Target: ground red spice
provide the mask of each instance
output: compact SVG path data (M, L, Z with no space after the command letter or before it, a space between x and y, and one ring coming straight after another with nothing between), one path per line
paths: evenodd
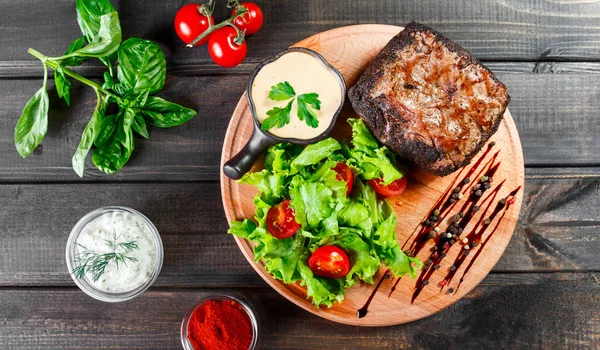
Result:
M240 304L232 300L208 300L194 311L188 324L188 339L195 350L210 350L217 349L246 350L250 347L253 335L252 325L249 316Z

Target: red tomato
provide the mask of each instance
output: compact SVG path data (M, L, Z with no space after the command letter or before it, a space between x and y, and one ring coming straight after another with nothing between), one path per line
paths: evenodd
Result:
M345 181L347 187L346 196L348 196L352 190L353 186L354 179L354 175L348 165L340 162L336 164L336 166L332 168L337 174L336 178L340 181Z
M377 179L368 180L369 184L374 188L377 193L385 197L394 196L400 195L405 189L407 185L407 181L406 176L399 179L394 181L386 186L383 185L383 181L381 178Z
M246 30L246 34L248 35L256 33L261 27L263 23L264 19L262 11L259 6L253 3L248 2L240 3L244 8L248 9L248 12L236 18L233 23L241 30ZM231 15L235 15L235 8Z
M286 199L279 204L271 207L267 213L266 224L269 233L276 238L281 239L287 238L293 235L301 227L295 220L295 213L293 209L289 207L291 201Z
M308 261L308 265L313 273L318 276L328 278L341 278L347 275L350 269L350 262L346 253L337 246L330 245L320 247L312 253Z
M187 44L191 43L194 39L203 33L209 26L208 18L200 14L198 10L199 4L188 4L184 6L177 12L174 23L176 32L180 39ZM207 42L210 35L209 36L196 43L195 46L201 45ZM210 22L214 24L214 20L211 15Z
M208 50L213 61L219 65L227 68L235 66L242 62L246 56L247 50L247 46L245 41L239 45L234 42L234 40L237 34L236 30L230 26L226 26L216 31L211 34L208 43Z

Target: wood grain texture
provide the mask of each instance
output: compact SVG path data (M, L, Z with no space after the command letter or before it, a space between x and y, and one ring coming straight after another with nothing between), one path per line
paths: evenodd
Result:
M59 181L191 181L218 179L221 147L227 126L240 94L244 91L248 76L244 74L221 76L210 75L192 76L170 75L161 96L196 109L200 113L185 125L172 129L150 128L150 140L136 139L136 148L128 164L116 174L107 177L97 170L88 158L85 177L81 179L71 170L71 157L95 105L95 95L92 90L80 84L74 84L72 106L68 107L57 97L54 87L50 88L50 108L49 131L42 145L43 152L35 153L25 160L20 157L14 147L13 132L15 123L25 103L41 85L41 80L0 79L0 89L4 90L0 110L0 150L3 155L0 159L0 182ZM526 165L539 166L551 165L556 166L600 165L600 143L595 141L600 133L598 114L600 107L600 64L544 63L494 63L489 66L508 87L511 98L510 109L520 134Z
M396 1L392 0L346 0L342 6L336 1L314 0L278 1L256 0L265 13L265 23L261 31L249 38L248 61L255 62L272 55L289 45L315 33L341 26L368 23L404 25L414 19L430 25L468 49L478 57L488 60L597 60L600 55L600 27L598 23L600 3L593 1L553 1L483 0L475 2L468 0L443 1L429 0ZM52 6L40 6L38 1L29 0L22 2L2 0L0 6L3 34L0 38L0 61L24 61L34 59L26 53L28 47L33 47L44 53L60 55L72 40L81 35L76 22L74 2L67 0L53 1ZM178 64L205 62L210 60L205 47L192 50L186 49L174 33L172 21L178 9L184 2L179 0L152 1L134 0L112 0L120 15L124 37L136 36L157 41L163 46L169 60ZM215 12L215 19L224 19L230 11L219 4Z
M480 257L474 262L479 253L470 255L467 260L474 263L473 268L461 278L462 288L458 289L456 284L449 284L457 290L450 296L438 289L440 281L462 248L460 243L448 251L448 257L442 261L440 271L428 279L433 287L423 289L418 298L411 300L415 287L415 281L403 278L392 296L390 289L393 283L384 283L369 307L372 311L363 318L356 317L356 313L375 289L375 285L362 285L347 289L342 303L335 303L332 308L316 308L306 297L306 288L296 284L287 284L274 278L264 269L264 265L254 262L253 243L243 238L234 237L249 262L263 279L277 291L295 304L326 319L342 323L363 326L377 326L401 324L425 317L440 311L458 300L476 286L492 269L509 243L516 224L521 203L524 174L523 156L519 137L510 113L507 109L499 128L490 140L498 145L494 148L479 154L463 174L459 172L443 178L434 176L426 171L414 167L409 170L410 184L399 198L388 198L400 223L396 228L396 236L400 246L406 241L410 247L423 219L436 205L440 196L447 196L446 189L461 181L467 174L476 179L494 166L499 169L494 175L496 183L504 183L497 193L496 201L514 191L515 205L502 212L502 218L491 224L485 238L489 237L490 245L480 247ZM394 35L403 29L394 26L376 25L358 25L339 28L314 35L294 45L315 50L342 74L348 86L353 85L367 66ZM221 188L224 208L228 220L241 220L255 216L254 197L258 191L252 186L239 184L221 173ZM224 140L221 164L225 163L241 150L254 131L254 123L245 93L234 111ZM344 108L331 133L340 140L351 136L346 119L357 117L351 108ZM484 210L465 227L465 236L477 227L475 223L480 217L492 215L493 208L488 212ZM433 243L429 242L424 249L413 252L423 261L427 260ZM449 212L443 221L457 213L463 204L459 204L456 209ZM386 268L382 267L374 280L381 279ZM261 164L256 164L252 171L261 171ZM487 204L483 197L479 205L483 207ZM442 232L447 226L443 223L440 228ZM492 238L490 230L496 231ZM389 292L392 297L384 298Z
M340 348L369 349L451 348L456 349L478 348L519 349L544 348L570 348L593 349L600 340L600 286L598 273L557 274L491 274L474 290L461 300L444 311L425 319L401 326L377 328L360 328L332 323L312 315L290 303L269 288L237 289L232 293L249 301L259 316L259 349L336 349ZM123 349L180 349L179 330L181 321L187 309L200 298L209 294L230 291L222 289L201 290L172 289L168 290L152 288L140 297L124 303L110 304L95 301L76 289L45 289L29 290L5 288L0 290L0 347L4 349L91 349L100 348Z
M73 282L67 272L64 256L65 246L70 230L84 214L99 207L112 204L128 206L141 211L154 222L162 236L165 252L165 261L156 285L163 287L235 287L266 286L244 259L233 239L225 233L228 227L221 203L219 183L137 184L52 184L0 185L0 240L0 286L72 286ZM511 272L600 271L600 263L597 253L600 249L597 233L600 228L600 171L580 169L569 174L553 174L555 169L536 169L527 175L522 210L518 224L510 244L493 272Z

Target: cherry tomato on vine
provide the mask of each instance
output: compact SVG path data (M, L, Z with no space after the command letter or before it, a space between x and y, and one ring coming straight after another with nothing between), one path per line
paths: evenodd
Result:
M295 221L295 211L289 207L291 201L286 199L281 202L280 204L272 206L267 213L266 224L269 233L276 238L281 239L291 237L301 226Z
M313 273L318 276L328 278L341 278L347 275L350 269L350 262L346 253L337 246L330 245L320 247L313 252L308 261L308 265Z
M340 162L336 164L336 166L332 168L337 174L336 178L340 181L345 181L346 183L347 190L346 192L346 196L348 196L352 190L354 181L354 175L348 165Z
M242 62L246 56L247 51L247 47L245 39L240 45L234 42L237 35L236 30L230 26L221 28L211 34L208 43L208 50L211 57L215 63L226 68L235 66Z
M377 193L385 197L394 196L400 195L405 189L407 185L407 180L405 176L394 181L386 186L383 185L383 181L381 178L377 179L368 180L368 182L374 189Z
M248 2L244 2L240 4L248 10L248 12L236 18L233 23L241 30L246 30L246 35L254 34L260 29L263 23L264 19L262 11L259 6L254 3ZM231 15L235 15L235 8Z
M176 14L174 23L176 32L180 39L187 44L191 43L193 40L209 28L209 22L208 17L202 15L198 10L199 4L187 4L180 9ZM194 45L198 46L207 42L210 36L207 36ZM214 20L212 16L210 18L210 22L214 25Z

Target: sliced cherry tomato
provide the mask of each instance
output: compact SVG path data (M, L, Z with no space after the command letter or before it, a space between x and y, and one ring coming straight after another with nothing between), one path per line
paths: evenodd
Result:
M191 43L194 39L203 33L209 26L209 21L207 17L200 14L198 10L199 4L188 4L184 6L177 12L174 23L176 32L180 39L187 44ZM208 36L195 44L196 47L207 42L210 36ZM214 24L214 20L211 15L210 22Z
M348 196L352 190L354 181L354 175L348 165L340 162L336 164L336 166L332 168L337 174L336 178L340 181L345 181L347 187L346 196Z
M386 197L400 195L405 189L407 185L407 180L405 176L399 179L394 181L386 186L383 185L383 181L381 178L377 179L368 180L368 182L375 190L379 194Z
M328 278L341 278L347 275L350 269L350 262L346 253L337 246L330 245L320 247L313 252L308 261L308 265L313 273L318 276Z
M295 211L289 207L291 201L286 199L279 204L271 207L267 213L266 224L269 233L276 238L281 239L287 238L296 233L300 226L295 219Z
M233 23L241 30L246 30L246 34L249 35L256 33L261 27L263 23L264 19L262 11L259 6L254 3L248 2L244 2L240 5L249 10L248 12L236 18ZM235 8L231 15L235 15Z
M208 50L213 61L219 65L227 68L235 66L242 62L246 56L247 50L247 46L245 40L239 45L234 42L237 34L236 30L230 26L226 26L212 33L209 38L208 45Z

